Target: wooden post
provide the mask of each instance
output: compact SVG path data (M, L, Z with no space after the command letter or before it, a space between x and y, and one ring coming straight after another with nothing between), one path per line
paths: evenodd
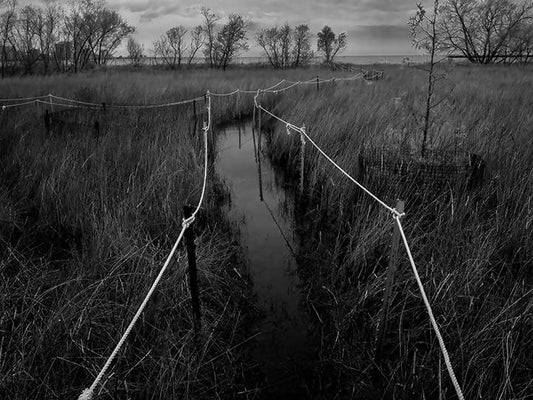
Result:
M252 134L254 150L254 157L256 164L257 162L257 150L255 134L255 128L253 124L252 125ZM254 110L255 112L255 107Z
M300 195L303 195L304 191L304 168L305 146L305 134L304 136L305 129L305 125L303 125L301 129L300 136L301 145L300 150Z
M194 328L196 333L198 333L201 327L201 314L199 292L197 278L197 270L195 248L194 237L195 235L193 226L191 225L185 230L184 237L187 251L188 263L189 268L188 269L192 302L192 306L194 317ZM191 217L194 209L189 205L184 205L184 215L185 219Z
M46 109L45 112L44 119L44 123L47 135L49 135L51 132L51 125L52 119L48 109Z
M240 106L241 102L241 94L239 90L237 93L236 106L237 112L237 116L239 120L242 118L242 111Z
M257 155L259 160L261 157L261 147L262 131L261 110L262 109L258 108L258 153Z
M54 112L54 108L52 99L52 95L50 94L49 93L49 98L50 108L52 113Z
M398 250L400 242L400 232L395 220L394 223L394 228L392 238L391 248L386 279L384 295L382 304L381 317L378 326L376 338L375 355L375 360L381 359L383 340L387 327L390 302L392 293L392 289L394 285L395 274L398 266ZM403 213L404 211L405 202L401 200L397 200L396 209L398 212Z
M468 182L468 189L473 189L481 185L483 181L484 170L485 168L485 163L483 159L479 155L475 154L470 154L470 166L471 170Z
M243 148L242 147L242 136L241 127L242 126L238 125L238 129L239 143L239 149Z
M254 104L253 108L252 125L252 129L255 128L256 124L256 108Z
M98 120L97 119L94 123L94 133L97 139L100 135L100 124Z
M317 93L319 90L319 77L317 74L316 81Z
M196 100L193 100L193 112L195 121L196 123L197 117L196 102Z
M261 126L261 109L258 108L258 142L257 146L258 148L257 153L258 167L259 183L259 187L260 201L263 201L263 194L262 181L261 160L261 143L262 139Z
M102 102L102 109L105 114L106 111L106 103L104 102Z

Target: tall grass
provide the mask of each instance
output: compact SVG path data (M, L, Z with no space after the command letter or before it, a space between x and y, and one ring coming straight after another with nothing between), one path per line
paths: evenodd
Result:
M74 398L91 383L140 304L180 230L183 204L196 204L200 194L203 172L201 122L205 117L205 104L201 101L196 105L200 120L195 130L192 105L151 110L70 110L55 104L52 131L47 134L43 121L44 105L5 110L0 116L0 291L1 295L0 398L13 399ZM228 398L245 388L246 361L240 344L248 339L246 326L249 313L250 290L233 271L243 268L239 260L239 249L221 211L222 187L210 170L206 200L197 219L198 264L203 310L203 328L200 340L194 342L185 256L180 252L108 374L100 398ZM112 104L139 104L162 103L201 96L207 89L220 92L269 86L277 82L282 74L272 71L249 74L247 70L222 73L214 71L188 71L172 73L105 73L1 80L1 97L17 97L52 93L85 101ZM252 111L252 95L213 99L214 122L225 122ZM294 77L315 76L317 71L292 71ZM100 137L95 136L93 126L97 119L101 125Z
M449 72L437 95L444 101L435 109L430 146L435 153L445 152L453 145L464 154L470 152L480 154L487 164L484 184L478 189L458 192L446 189L413 197L412 182L404 182L401 187L368 182L371 189L393 206L398 195L407 201L405 227L425 287L447 344L456 373L467 398L523 399L532 396L533 297L531 268L533 264L533 212L531 206L533 191L533 113L533 79L529 68L457 67ZM375 388L393 398L456 398L444 368L438 346L404 251L396 279L383 359L374 365L373 344L380 311L393 223L392 217L363 194L308 144L306 154L306 190L311 203L300 210L301 242L300 249L300 273L306 280L310 314L315 315L321 346L320 353L323 366L341 377L338 390L365 396ZM389 148L406 150L413 158L419 157L424 73L414 69L390 68L386 80L370 85L359 83L338 83L317 93L307 91L281 98L273 109L276 114L299 126L305 123L308 132L320 146L353 176L358 176L358 152L385 145ZM298 177L299 141L297 135L287 136L284 125L267 120L272 131L269 148L271 157ZM395 106L394 97L401 97L400 106Z

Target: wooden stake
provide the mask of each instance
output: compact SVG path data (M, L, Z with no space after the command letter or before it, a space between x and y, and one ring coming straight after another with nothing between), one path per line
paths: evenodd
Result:
M376 338L375 360L381 358L383 339L386 332L388 321L388 317L392 291L394 284L395 275L398 265L398 251L400 240L400 232L395 220L391 246L391 250L389 258L389 262L386 279L385 288L382 306L380 322L379 321ZM396 209L398 212L403 213L404 211L405 202L401 200L397 200Z
M303 125L301 129L304 132L300 132L301 147L300 148L300 194L303 195L304 191L304 168L305 146L305 134L304 136L305 129L305 125Z
M317 74L316 81L317 93L319 90L319 78Z
M254 104L253 109L253 113L252 124L252 128L255 128L256 124L256 108Z
M197 334L201 328L201 314L197 274L197 269L194 238L195 235L193 225L191 225L185 230L184 237L187 251L188 263L188 272L189 276L192 306L194 317L194 329ZM184 215L185 219L191 217L193 212L193 207L189 205L184 205Z
M258 164L259 184L260 200L263 201L262 175L261 168L261 144L262 140L261 123L261 109L258 109L258 139L257 148L258 146L257 155Z

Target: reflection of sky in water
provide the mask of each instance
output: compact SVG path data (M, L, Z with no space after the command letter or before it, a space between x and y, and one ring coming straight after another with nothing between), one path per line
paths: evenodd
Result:
M267 316L259 323L258 330L265 332L260 337L256 355L267 375L272 372L266 364L282 363L285 359L298 358L298 354L307 351L306 334L308 323L305 312L299 309L301 298L299 287L300 282L296 273L296 264L292 256L291 248L296 251L296 242L291 224L291 208L292 201L285 192L268 159L263 156L262 163L262 177L264 202L260 202L259 191L258 166L255 161L251 124L228 127L217 134L218 147L219 151L216 163L216 171L229 187L231 198L231 206L228 213L230 220L240 223L242 245L249 262L248 266L259 304ZM241 135L239 148L239 130Z

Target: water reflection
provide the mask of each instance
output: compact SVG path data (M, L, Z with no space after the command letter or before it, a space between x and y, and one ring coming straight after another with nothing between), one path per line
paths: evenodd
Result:
M249 271L253 284L259 307L264 311L264 317L256 325L257 330L263 332L258 338L253 356L265 377L263 397L275 397L284 394L295 393L303 389L304 383L301 378L300 363L310 357L307 331L309 323L306 313L300 306L302 297L294 255L297 250L297 241L294 234L292 209L293 199L290 193L286 192L281 184L283 178L278 176L267 158L257 157L256 150L260 148L259 137L254 135L251 124L242 124L224 128L217 132L217 142L218 156L216 162L216 171L226 183L230 191L231 199L226 210L231 221L239 224L241 232L241 243L248 261ZM264 134L261 143L265 147Z

